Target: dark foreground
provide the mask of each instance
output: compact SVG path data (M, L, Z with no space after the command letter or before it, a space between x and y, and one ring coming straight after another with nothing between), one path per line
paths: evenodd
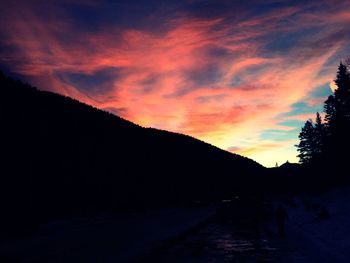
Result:
M213 208L172 208L170 209L163 209L133 212L127 213L120 215L101 214L93 217L77 218L57 221L40 226L36 231L24 237L2 240L0 243L0 263L12 262L59 263L82 262L86 263L123 262L134 262L140 259L149 251L165 240L183 233L211 217L214 213Z
M201 262L205 263L210 262L214 263L219 262L244 262L309 263L348 263L350 259L350 187L347 186L316 194L302 194L275 201L274 207L282 203L288 213L284 235L279 236L277 225L273 218L261 222L259 231L255 228L220 220L216 218L186 234L170 240L148 255L143 262L168 262L172 263Z
M152 211L146 211L116 216L102 215L91 218L76 218L72 220L57 221L43 226L29 236L0 242L0 262L120 262L271 262L275 257L276 250L264 236L264 234L257 233L256 229L227 221L217 216L216 209L211 207L201 208L177 208Z
M249 229L225 222L221 222L216 219L201 226L186 234L169 240L142 260L140 262L144 263L149 262L159 263L164 262L175 263L200 262L207 263L237 262L241 263L260 262L274 262L277 257L278 249L266 238Z
M274 209L281 201L288 212L285 235L280 237L277 233L276 223L272 217L259 221L258 227L253 226L254 220L246 220L235 222L236 215L230 218L224 217L214 207L180 208L142 211L117 216L107 215L101 215L89 218L80 218L58 221L42 226L34 233L25 237L4 240L0 241L0 262L48 262L52 263L71 262L135 262L140 263L151 262L156 263L165 262L174 263L201 262L205 263L228 262L250 263L257 262L271 262L304 263L317 262L348 263L350 256L350 187L346 187L321 194L304 194L273 202Z

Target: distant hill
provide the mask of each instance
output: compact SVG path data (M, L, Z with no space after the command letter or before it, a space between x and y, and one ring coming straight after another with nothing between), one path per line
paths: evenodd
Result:
M301 165L302 164L296 163L291 163L287 161L288 162L286 162L279 167L280 169L289 170L296 170L300 169Z
M157 204L174 204L197 200L212 200L253 189L252 179L265 170L261 165L247 158L227 152L189 136L139 126L114 115L79 102L73 99L49 92L41 91L19 81L7 77L0 73L0 92L1 152L2 164L0 168L1 178L1 196L5 213L9 220L32 217L32 220L44 220L61 216L107 210L115 210L131 206L151 206Z

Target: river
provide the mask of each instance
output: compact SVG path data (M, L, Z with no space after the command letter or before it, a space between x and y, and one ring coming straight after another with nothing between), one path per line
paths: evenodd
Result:
M198 262L205 263L219 263L237 262L241 263L264 262L274 262L276 258L278 251L267 238L265 238L263 233L259 233L243 226L226 222L222 222L217 219L213 219L188 232L178 237L166 241L144 258L141 262L149 262L185 263L189 262L194 263Z

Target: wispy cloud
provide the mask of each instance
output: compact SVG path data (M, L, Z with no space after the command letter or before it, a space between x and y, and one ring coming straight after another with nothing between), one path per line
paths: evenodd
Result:
M28 1L23 4L13 5L7 4L2 8L0 22L7 25L0 30L0 63L26 78L41 88L48 89L76 98L100 108L108 110L140 124L189 134L225 149L233 149L266 165L275 165L274 153L283 151L283 158L296 161L294 145L298 131L293 132L279 123L308 117L312 112L293 112L295 103L304 102L312 108L322 107L322 98L315 95L319 88L331 84L338 61L349 54L350 27L350 4L338 1L309 1L306 5L297 0L278 5L269 3L262 4L258 1L252 5L237 4L225 2L195 1L164 5L156 1L151 9L132 4L90 1L86 4L76 1L37 5ZM267 143L261 136L268 129L276 129L286 133L286 138L282 140L271 137ZM207 12L208 6L215 7L216 12ZM129 17L122 13L126 11L133 12ZM113 15L113 10L120 15Z

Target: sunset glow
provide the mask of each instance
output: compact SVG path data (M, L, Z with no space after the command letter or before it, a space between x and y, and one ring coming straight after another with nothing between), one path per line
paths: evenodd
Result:
M235 1L149 1L147 5L135 1L131 4L125 1L82 1L76 0L56 1L37 1L33 5L30 0L13 3L1 3L0 23L8 26L0 28L0 68L23 79L44 90L48 90L72 97L113 113L145 127L152 127L187 134L229 151L251 158L266 166L297 161L295 146L301 126L309 118L313 118L316 111L322 111L323 102L335 87L333 82L338 64L350 54L350 3L346 1L285 1L243 1L249 4L239 4Z

